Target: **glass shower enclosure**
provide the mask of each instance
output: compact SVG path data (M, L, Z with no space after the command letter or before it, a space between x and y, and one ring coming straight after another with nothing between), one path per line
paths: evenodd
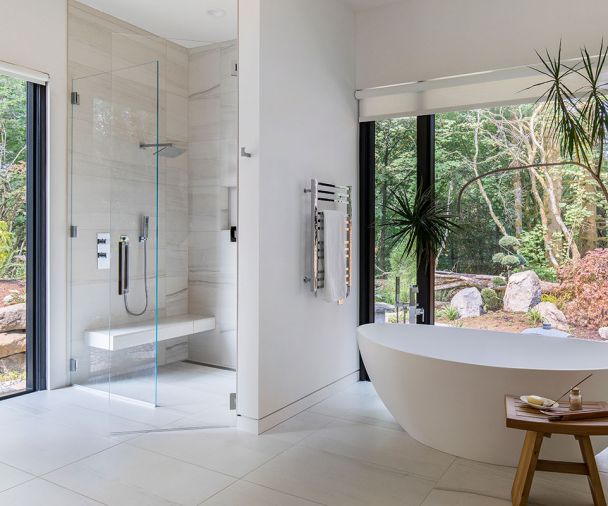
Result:
M159 144L159 62L153 62L75 79L72 83L71 157L70 178L70 237L69 330L71 337L71 384L92 389L104 395L157 405L158 293L159 253L159 152L164 146Z

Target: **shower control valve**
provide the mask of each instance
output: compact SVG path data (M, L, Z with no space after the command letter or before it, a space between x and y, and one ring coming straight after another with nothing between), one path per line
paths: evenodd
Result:
M110 269L110 233L97 233L97 266L98 270L105 270Z

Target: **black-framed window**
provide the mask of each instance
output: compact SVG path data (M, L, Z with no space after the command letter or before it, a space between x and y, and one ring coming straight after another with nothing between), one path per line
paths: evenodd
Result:
M0 400L46 388L46 173L47 167L46 86L7 76L0 76L0 116L2 135L0 174L1 185L0 234L0 280L2 291L1 308L7 315L2 331L5 342L12 344L4 348L0 361Z
M27 392L46 389L46 283L46 207L47 133L47 93L46 86L28 82L27 111L27 146L28 150L27 167L27 231L28 253L26 261L27 325Z
M359 324L373 323L375 319L376 285L376 251L377 245L376 210L377 206L376 197L376 139L377 135L376 122L361 122L359 139L360 145L359 159L360 167L360 200L359 204L360 214L360 263ZM415 179L414 184L422 190L429 189L433 191L435 183L435 119L433 115L416 117L415 130ZM418 304L424 311L424 317L418 316L418 323L434 324L434 277L432 268L434 264L432 260L423 264L416 264L416 281L419 287ZM363 382L369 380L364 364L360 359L360 378Z

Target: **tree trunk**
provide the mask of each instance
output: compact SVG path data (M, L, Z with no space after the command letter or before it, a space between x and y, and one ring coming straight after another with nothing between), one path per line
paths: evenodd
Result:
M515 235L518 239L520 237L523 230L523 218L522 187L522 177L520 171L516 171L514 175L514 181L513 179L514 189L514 199L515 221Z
M486 191L480 178L477 183L480 192L487 206L492 219L503 236L507 236L508 234L505 227L500 220L494 210L492 202ZM480 152L479 141L479 133L481 126L481 116L480 111L477 111L476 121L474 129L474 148L475 150L471 166L476 178L479 176L478 166L479 150Z
M598 247L599 238L598 235L598 212L597 205L593 202L588 202L585 207L585 208L589 215L585 220L582 226L580 237L581 251L583 255L587 252ZM589 182L585 186L586 194L593 195L596 190L595 185Z
M388 203L388 189L386 183L382 183L380 190L381 195L380 220L380 231L378 255L378 265L383 274L388 271L388 266L386 236L386 223L385 210Z

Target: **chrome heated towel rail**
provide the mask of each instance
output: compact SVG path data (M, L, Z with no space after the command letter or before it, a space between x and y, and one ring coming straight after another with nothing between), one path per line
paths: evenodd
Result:
M324 287L324 230L322 206L333 204L335 208L344 207L346 211L346 219L345 223L347 240L345 244L346 254L346 274L347 296L349 295L352 282L352 237L353 232L352 221L352 187L320 182L316 179L311 179L310 188L306 188L303 192L311 194L310 231L310 250L309 271L303 281L310 283L311 291L316 295L318 290Z

